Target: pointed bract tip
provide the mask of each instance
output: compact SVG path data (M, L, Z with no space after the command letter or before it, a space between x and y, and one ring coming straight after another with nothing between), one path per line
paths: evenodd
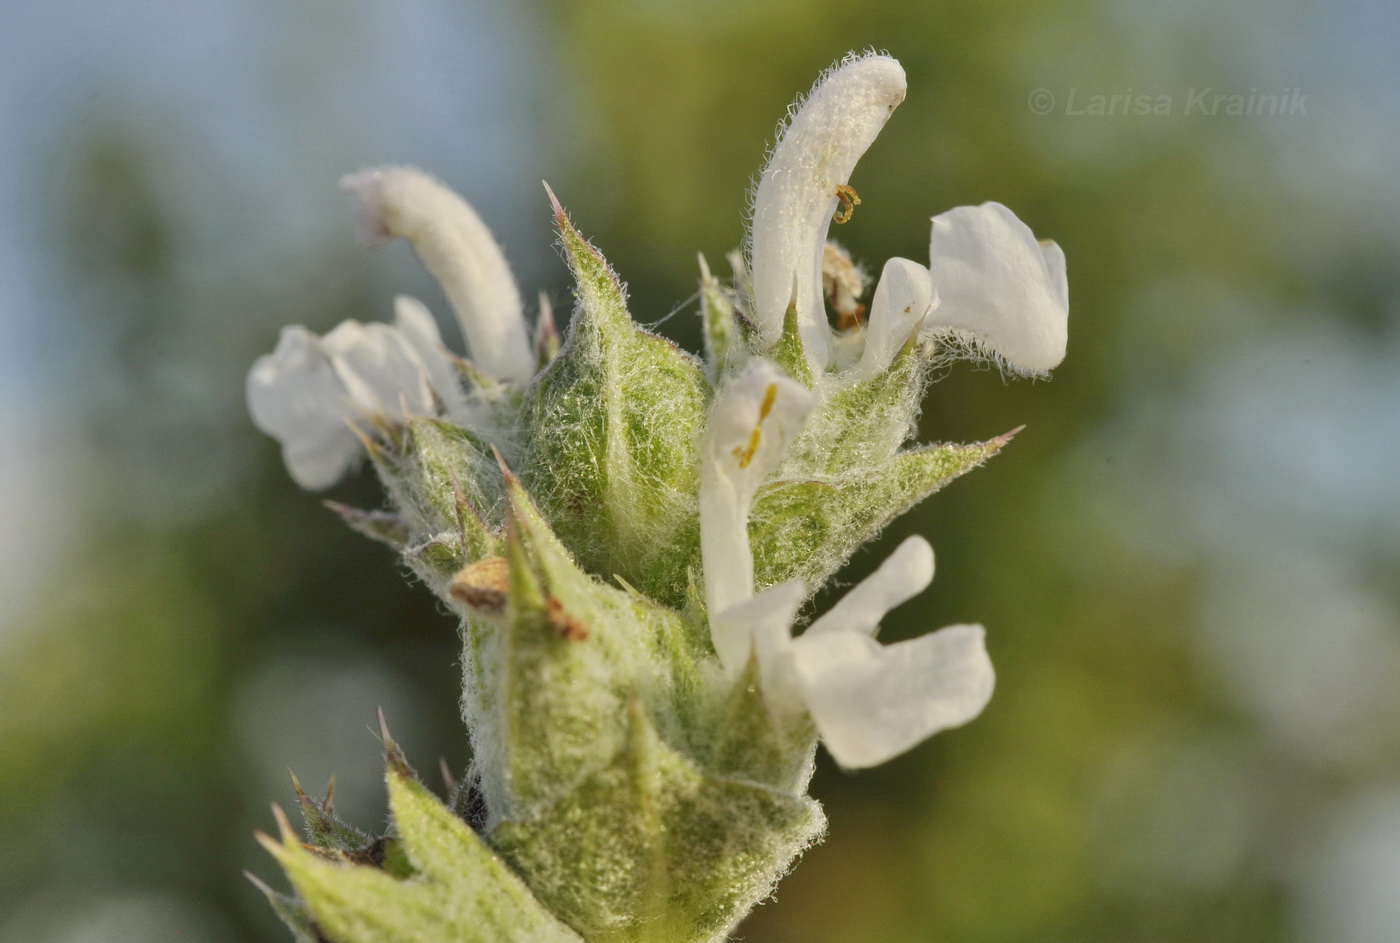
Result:
M894 361L900 361L914 351L919 346L922 327L926 320L927 314L916 322L912 330L899 349L895 356Z
M383 451L376 440L369 436L361 426L347 415L344 419L345 424L353 433L372 460L376 460L383 455Z
M361 415L370 429L386 440L393 440L397 432L403 429L404 425L391 419L387 413L378 413L360 409ZM405 416L405 419L411 420L413 416ZM403 405L401 396L401 406Z
M1017 435L1027 427L1023 424L991 440L989 440L999 446L1003 446L1008 443Z
M255 830L253 834L254 839L272 856L281 860L287 853L287 847L261 830Z
M325 797L323 801L323 807L325 811L330 812L332 808L336 784L336 776L333 772L329 779Z
M452 488L453 495L457 513L459 517L459 524L461 523L460 518L467 499L455 469L449 467L447 470L449 482Z
M454 793L457 788L457 783L456 779L453 775L445 757L439 757L439 770L445 786L449 794Z
M553 314L553 304L547 291L541 290L538 294L538 314L536 324L537 341L542 341L557 335L557 329Z
M504 526L507 544L511 546L523 546L525 541L534 541L549 533L547 524L540 526L537 509L528 491L518 477L502 464L502 471L505 485Z
M338 501L328 500L323 500L322 505L340 517L347 523L349 523L357 518L360 512L358 510Z
M505 545L508 551L505 558L509 561L515 558L516 553L521 551L523 546L522 529L523 524L515 503L508 495L503 517L503 526L505 537Z
M265 882L256 875L250 871L246 869L242 871L243 876L261 892L270 899L282 896L275 891Z
M279 804L273 802L271 806L272 813L277 824L282 844L286 845L297 843L299 839L286 814Z
M562 226L568 224L567 215L559 200L547 181L541 180L542 184L547 192L556 219Z
M508 488L518 484L518 480L508 466L500 450L493 444L491 447L492 453L502 474L504 481Z
M405 756L400 747L394 740L390 734L382 707L377 709L381 738L384 748L386 765L400 776L412 776L412 770Z
M288 772L292 781L295 793L299 801L305 803L309 798L305 792L300 782L298 777L293 770L289 766Z

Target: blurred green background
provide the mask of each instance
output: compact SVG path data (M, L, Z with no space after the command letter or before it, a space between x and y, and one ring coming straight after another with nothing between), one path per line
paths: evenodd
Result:
M894 639L960 620L986 623L999 690L982 718L874 771L844 775L823 758L813 788L828 807L832 831L739 931L750 941L1391 943L1400 938L1400 503L1400 12L1383 0L1157 4L1087 0L963 5L904 2L347 0L68 0L0 7L0 650L0 942L277 941L285 934L239 869L276 872L250 837L291 794L287 765L314 787L336 772L341 809L368 827L385 814L372 721L379 705L420 770L469 759L456 707L458 655L453 624L381 549L351 534L290 480L243 410L243 373L284 324L383 319L399 291L447 306L403 246L360 251L338 175L383 161L419 163L472 199L505 244L523 287L568 299L540 180L544 177L631 285L636 318L695 346L695 252L716 262L741 239L747 189L788 103L846 49L887 48L908 70L910 94L853 176L864 203L839 236L875 272L888 256L924 257L931 214L995 198L1067 250L1072 300L1070 355L1050 383L1004 382L994 370L959 364L929 392L923 440L979 440L1027 423L1010 450L900 521L850 568L854 580L905 534L927 534L940 556L935 587L886 627ZM1198 113L1188 103L1204 87L1221 94L1303 96L1291 115ZM1166 96L1168 114L1088 114L1094 96ZM380 501L365 473L329 495L364 507Z

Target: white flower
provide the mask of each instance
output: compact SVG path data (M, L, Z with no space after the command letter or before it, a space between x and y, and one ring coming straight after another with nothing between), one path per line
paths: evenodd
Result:
M919 327L940 304L940 299L926 268L907 259L893 258L886 263L874 295L865 332L865 347L860 360L849 373L852 380L869 379L886 369L899 351Z
M449 415L465 420L468 406L431 314L415 298L397 298L395 324L343 322L322 338L300 326L284 327L275 351L256 360L247 378L246 401L256 426L282 443L284 458L292 478L305 489L323 489L335 483L361 455L361 434L376 416L399 422L411 415L435 415L441 406Z
M528 338L520 293L503 253L478 215L461 197L432 177L412 167L388 167L368 170L344 178L341 185L361 199L366 233L373 237L402 237L409 241L424 264L440 283L456 314L475 366L485 375L501 381L528 382L537 367Z
M960 207L933 218L929 268L905 259L892 259L885 267L871 306L863 356L845 375L849 381L871 377L886 368L921 322L920 336L949 339L994 356L1013 371L1044 373L1064 359L1067 338L1068 292L1064 254L1054 242L1038 243L1030 229L1002 204L987 203L977 207ZM896 61L883 55L849 58L822 78L785 127L756 188L749 242L753 290L751 312L763 340L770 345L779 338L788 304L793 300L807 356L818 374L831 363L832 337L823 300L821 266L829 225L838 206L859 202L846 184L855 165L905 94L904 72Z
M275 352L257 360L247 379L247 401L256 426L280 441L291 476L304 488L319 489L333 485L360 456L362 435L371 432L374 418L400 422L411 416L443 413L465 427L475 427L477 418L460 384L457 366L446 350L432 315L415 298L398 297L394 326L346 321L321 338L299 326L284 329ZM386 167L345 177L341 184L360 198L365 232L372 237L405 237L441 285L454 309L479 374L490 380L525 383L538 366L528 338L518 289L500 248L472 208L437 180L411 167Z
M748 368L716 401L703 446L700 493L702 560L713 644L725 671L737 676L752 655L760 661L765 693L778 709L808 711L833 758L848 768L872 766L896 756L936 732L965 723L977 715L989 700L995 680L980 626L958 625L912 640L884 647L873 639L884 614L930 585L934 570L933 549L919 536L907 540L874 572L795 639L790 632L807 590L800 580L784 582L755 595L746 523L755 492L778 464L812 408L813 395L781 374L774 365L759 360Z
M754 495L767 476L775 469L815 404L815 396L767 361L757 360L714 402L702 448L699 511L707 606L714 613L753 595L753 560L747 532L748 516Z
M958 625L883 647L873 636L887 611L927 587L933 574L933 550L922 537L910 537L872 574L795 639L790 632L806 589L799 580L782 583L731 607L713 619L716 647L727 670L737 675L751 653L759 659L766 694L777 708L807 710L830 754L843 766L855 769L877 765L899 755L933 734L975 719L989 701L994 687L994 672L984 645L984 629L979 625Z
M1064 359L1067 341L1068 287L1064 252L1053 242L1038 242L1030 229L1005 206L993 201L976 207L959 207L933 218L929 269L907 259L893 258L886 265L872 303L864 355L852 375L861 380L882 371L920 323L920 335L963 343L976 351L987 351L1015 372L1038 374L1050 370Z
M930 274L941 300L935 316L925 323L925 333L947 330L966 332L1019 370L1038 373L1052 369L1062 361L1066 353L1069 298L1065 255L1055 242L1038 242L1029 227L1001 203L989 202L976 207L960 207L934 217L930 243Z
M770 345L780 337L784 316L795 295L797 319L807 354L816 370L825 369L830 357L830 334L823 300L822 263L827 231L855 165L906 94L905 73L897 61L887 56L873 55L846 60L819 78L810 95L795 111L774 148L755 192L749 239L753 286L752 315L763 339Z

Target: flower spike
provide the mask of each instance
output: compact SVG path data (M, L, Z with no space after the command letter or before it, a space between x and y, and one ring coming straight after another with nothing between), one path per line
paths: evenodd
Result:
M439 802L419 780L379 714L392 821L384 834L359 833L292 781L307 827L304 845L279 810L277 838L261 837L296 889L294 898L262 888L300 942L379 943L384 939L564 943L654 940L701 943L724 940L826 824L808 790L819 744L844 768L871 767L978 715L996 684L981 625L961 624L890 645L876 639L887 614L931 585L936 563L928 541L912 536L809 624L803 611L854 553L906 510L997 453L1014 433L971 444L915 445L922 391L949 354L991 355L1007 370L1043 373L1064 357L1068 302L1064 255L998 204L959 208L934 219L929 259L890 258L876 273L826 235L860 204L850 173L905 93L904 70L889 56L865 54L840 61L791 112L756 187L744 254L730 254L731 279L699 262L703 361L634 320L625 282L546 189L573 284L572 313L561 336L545 294L527 332L519 292L498 245L472 209L436 180L412 168L381 168L346 178L373 236L405 238L441 283L461 322L474 362L446 350L431 311L413 298L396 298L392 323L345 322L323 336L292 327L250 373L246 392L255 423L278 439L293 477L307 487L327 487L366 452L389 497L383 512L329 505L353 528L386 543L461 621L462 716L471 735L472 763L464 778L442 771L451 799Z

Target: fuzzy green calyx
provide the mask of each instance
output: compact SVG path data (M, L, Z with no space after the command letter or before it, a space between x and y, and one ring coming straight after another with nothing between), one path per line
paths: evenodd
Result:
M477 785L486 808L482 835L466 830L527 884L534 898L581 937L591 941L720 940L738 919L770 892L774 880L825 827L819 805L802 795L816 738L811 726L765 708L756 671L731 680L705 666L708 644L692 619L630 590L606 585L578 568L513 475L506 471L503 556L476 561L459 573L453 600L465 605L468 658L465 706L476 752ZM328 804L300 795L315 855L283 844L274 850L305 904L279 898L273 903L298 926L311 925L333 943L359 943L397 921L422 920L403 908L439 907L434 869L449 853L418 848L413 830L399 819L407 810L424 821L450 813L413 779L401 754L388 749L393 830L375 841L335 820ZM484 868L458 837L459 869ZM384 849L392 850L405 868L391 874ZM494 869L477 878L502 894ZM429 932L458 932L446 924Z
M555 799L561 790L589 774L619 748L626 731L617 722L635 690L662 692L666 683L664 668L651 653L660 620L675 620L669 612L617 588L606 586L579 569L540 520L517 482L511 481L504 557L508 575L505 605L498 613L479 606L467 623L470 678L463 705L473 730L483 792L492 820L520 815Z
M491 838L547 904L592 942L625 943L722 939L729 927L771 888L770 861L787 861L821 832L825 821L816 802L761 785L707 774L661 739L638 702L628 708L629 735L611 761L530 821L503 822ZM561 848L551 836L574 834L577 848Z
M619 576L658 599L675 605L683 598L686 568L693 561L698 540L695 522L696 469L692 451L702 429L709 389L697 361L670 342L636 327L628 313L625 288L600 253L584 239L556 202L556 216L562 245L575 278L577 307L561 352L528 390L522 411L520 465L525 482L562 539L590 572Z
M789 793L800 794L812 772L813 754L817 740L816 730L807 716L782 709L765 698L758 659L752 655L720 707L723 715L715 726L708 753L708 767L719 775L737 777Z
M893 519L956 478L977 467L999 451L1007 437L969 445L945 444L897 454L876 476L836 475L775 481L761 490L755 502L749 530L755 561L755 578L757 585L771 585L797 577L814 588L825 583L855 551L881 531Z
M416 534L433 534L461 528L461 501L475 509L487 510L496 508L501 497L497 464L490 445L478 435L448 421L430 417L412 417L405 423L389 447L376 455L376 467L395 505L402 508Z
M777 342L767 354L774 363L783 369L786 374L810 390L815 385L815 377L810 365L802 338L797 316L796 301L790 303L784 316L782 331Z

